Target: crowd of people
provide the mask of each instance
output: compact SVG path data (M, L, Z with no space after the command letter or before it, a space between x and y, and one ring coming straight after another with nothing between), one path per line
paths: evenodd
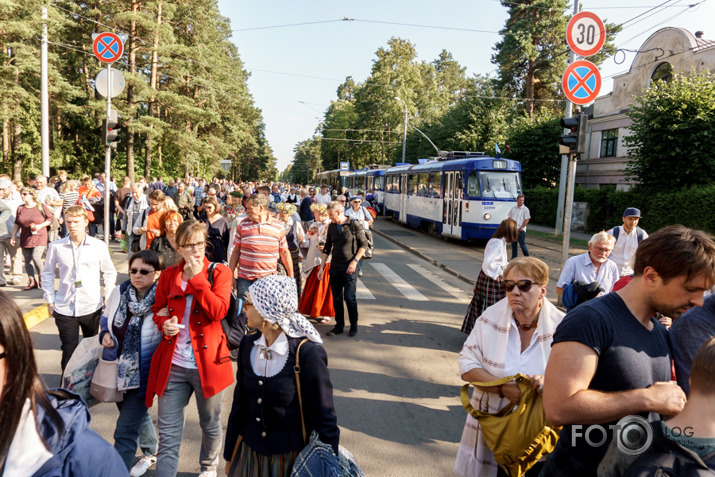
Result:
M157 476L176 476L184 427L184 409L195 395L203 438L199 457L201 477L215 477L222 447L230 475L236 475L287 475L312 430L337 453L339 434L322 338L309 319L325 324L335 317L337 322L330 335L343 333L345 300L351 324L350 336L357 334L357 304L354 292L359 263L368 246L366 236L374 218L363 205L364 193L351 197L325 187L287 187L277 184L234 183L226 180L137 180L123 179L120 189L100 175L73 182L63 170L55 179L39 176L22 185L0 175L0 226L2 254L10 263L11 277L0 285L19 284L23 259L29 282L24 289L42 288L50 317L54 318L63 351L60 366L64 373L82 337L97 339L103 348L102 360L117 363L117 391L122 394L114 436L114 450L100 445L95 456L85 459L81 452L70 455L78 469L99 459L121 462L121 467L104 475L142 475L155 464ZM28 368L28 387L22 398L43 404L25 419L36 421L50 417L55 435L68 428L55 413L60 399L80 405L75 395L55 395L32 384L35 368ZM228 312L233 288L247 329L257 331L245 337L239 353L230 352L221 322ZM117 273L106 244L98 237L99 227L127 253L129 280L117 285ZM224 440L221 417L224 390L234 383L232 359L239 365L230 426ZM307 402L296 402L292 372L299 350L305 371L301 386ZM6 439L0 442L0 461L10 470L23 462ZM4 353L14 335L0 326L0 361L17 365L18 356ZM104 230L104 200L111 201L109 229ZM17 312L8 312L0 323L15 326ZM159 412L156 429L147 411L155 404ZM1 413L0 420L14 430L19 423ZM343 214L349 197L351 201L352 219ZM32 433L36 442L45 441L45 434ZM30 432L22 421L16 432ZM100 439L86 429L87 440ZM52 459L51 451L36 457ZM302 337L310 341L300 348ZM300 314L299 301L307 310Z

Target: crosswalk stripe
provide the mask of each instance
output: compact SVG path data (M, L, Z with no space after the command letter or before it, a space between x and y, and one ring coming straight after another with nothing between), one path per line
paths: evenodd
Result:
M456 298L465 301L470 300L469 294L449 284L436 274L430 271L421 265L413 264L408 264L409 267L442 289Z
M406 298L412 301L429 301L427 297L426 297L398 275L386 265L382 263L369 262L372 267L376 270L402 294Z
M360 300L375 300L374 296L363 283L359 278L357 281L356 294L356 298Z

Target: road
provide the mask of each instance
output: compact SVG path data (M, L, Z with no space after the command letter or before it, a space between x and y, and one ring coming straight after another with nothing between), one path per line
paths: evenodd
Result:
M460 382L457 364L458 353L466 337L459 329L472 293L473 280L477 273L484 244L463 244L447 241L380 219L376 227L381 233L375 235L375 258L364 263L364 274L358 285L360 321L359 334L354 339L345 335L326 337L333 324L317 325L324 339L329 361L342 444L354 453L366 476L450 476L465 417L459 398ZM60 379L60 345L54 321L48 319L31 328L40 372L48 387L58 386ZM185 432L179 466L180 476L193 476L199 473L200 428L193 399L187 408ZM92 408L92 428L111 443L117 412L114 404L100 404ZM42 303L40 291L21 292L15 287L8 287L25 312ZM125 255L114 253L113 257L120 273L118 282L127 279ZM548 244L540 244L530 243L534 255L557 255L557 251L550 252ZM233 386L224 394L223 419L225 424L230 410ZM156 423L156 406L150 411ZM218 475L223 475L223 461ZM550 283L550 296L555 284Z

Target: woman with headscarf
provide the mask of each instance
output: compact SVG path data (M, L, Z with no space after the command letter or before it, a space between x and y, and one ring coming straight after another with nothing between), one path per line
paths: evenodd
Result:
M249 287L247 299L244 306L249 326L258 330L255 334L245 336L239 349L237 380L232 408L227 427L224 454L227 463L226 472L229 477L244 477L256 475L267 477L283 477L289 475L296 457L304 446L302 422L304 421L306 435L316 430L321 441L331 446L337 456L339 440L339 430L333 402L333 390L327 366L327 355L322 345L322 339L312 324L297 311L297 297L294 279L284 276L272 275L257 280ZM299 355L302 410L299 400L294 368L298 351Z
M330 256L323 270L323 275L319 280L321 257L327 234L328 226L330 222L327 212L327 205L314 203L310 207L313 212L315 220L310 226L307 233L307 249L306 256L303 262L303 275L305 286L299 304L299 312L311 318L315 318L322 324L328 323L335 315L329 277L330 261Z

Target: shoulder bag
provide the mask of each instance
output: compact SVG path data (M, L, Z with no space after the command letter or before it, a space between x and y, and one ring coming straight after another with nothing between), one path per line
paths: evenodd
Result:
M44 219L46 220L50 217L51 224L46 227L48 231L55 231L59 230L60 226L58 219L54 215L51 210L49 214L45 211L45 204L39 203L38 206L40 212Z
M473 382L462 386L461 393L462 405L468 413L478 420L485 443L493 453L496 461L510 477L520 477L541 459L541 457L553 451L557 441L560 428L553 427L546 417L543 407L543 398L531 386L531 379L523 373L488 382ZM509 403L496 413L490 413L475 409L471 404L469 394L469 386L491 387L505 384L515 382L519 387L521 394L520 402L516 405Z
M100 402L119 402L123 401L124 391L118 391L117 382L117 372L118 364L117 360L107 361L100 357L90 385L90 394Z
M237 301L235 293L231 289L229 308L226 315L221 321L221 325L227 340L228 349L231 351L238 349L241 341L245 333L247 322L246 314L241 310L237 310ZM220 262L213 262L209 265L208 272L208 280L211 287L213 287L214 279L214 270Z

